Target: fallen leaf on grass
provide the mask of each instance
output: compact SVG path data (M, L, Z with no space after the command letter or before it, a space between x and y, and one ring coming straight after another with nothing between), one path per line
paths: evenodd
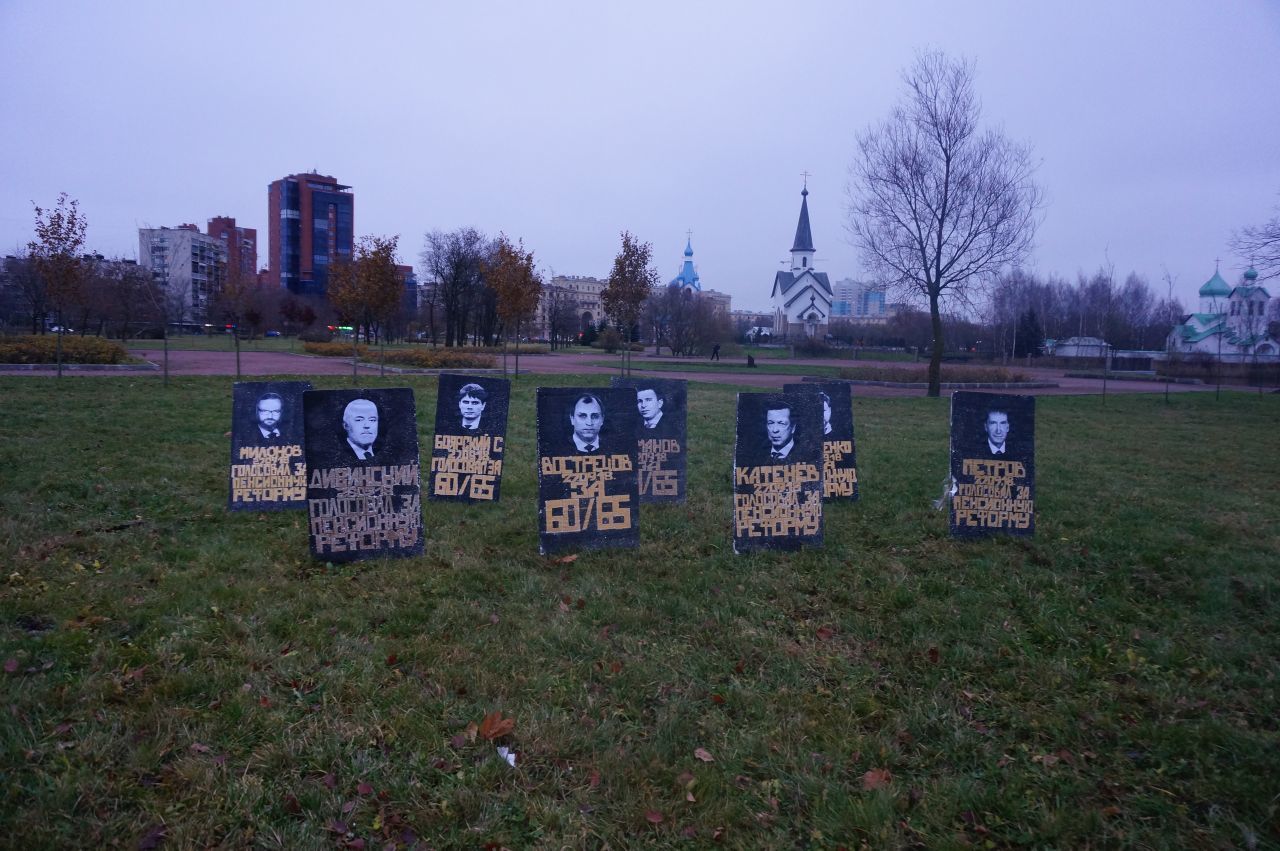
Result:
M210 747L201 743L192 743L189 748L191 752L199 754L205 754L210 752Z
M491 741L511 733L514 728L514 718L503 718L500 710L495 710L484 717L479 728L479 734L484 738Z
M344 803L342 807L342 811L344 815L349 814L353 811L358 802L354 799L348 801Z
M302 807L297 797L292 794L287 794L284 799L284 807L287 812L294 815L299 815L302 811Z
M659 824L665 819L661 812L651 810L646 812L646 820L653 824Z
M141 851L151 851L160 847L167 836L167 828L162 825L158 825L151 828L140 838L137 847Z
M721 694L717 693L712 693L711 698L712 702L718 705L723 705L725 702L725 698Z
M553 563L560 564L571 564L577 561L580 556L577 554L571 554L555 559Z
M927 654L929 661L933 664L938 664L940 655L937 646L933 646L928 649Z
M715 759L710 752L703 748L700 747L695 749L694 756L699 760L708 763L715 762Z
M20 666L17 659L11 657L6 660L4 664L4 670L6 674L16 674L18 671Z
M364 796L371 795L374 791L373 787L366 782L360 782L357 787L357 794Z
M385 662L388 667L392 667L396 665L398 661L398 657L397 654L393 653L387 656Z
M816 633L817 637L821 640L829 640L834 635L834 631L830 627L819 627Z
M334 789L336 785L336 776L332 773L327 773L322 777L322 782L325 787L329 789Z
M887 769L872 769L863 774L862 781L863 789L868 791L882 788L888 785L892 782L892 773Z
M601 773L597 770L591 770L589 778L589 784L590 788L597 788L601 782Z

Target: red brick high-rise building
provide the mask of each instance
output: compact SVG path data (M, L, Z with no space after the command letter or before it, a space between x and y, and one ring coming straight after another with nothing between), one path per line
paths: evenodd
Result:
M238 227L234 217L219 216L208 220L207 232L209 236L221 240L227 249L227 266L228 272L238 271L249 279L257 274L257 229Z
M311 173L300 173L277 180L269 184L269 283L289 289L294 294L323 296L327 291L329 268L333 263L350 260L352 256L354 224L354 197L350 186L340 184L334 177Z

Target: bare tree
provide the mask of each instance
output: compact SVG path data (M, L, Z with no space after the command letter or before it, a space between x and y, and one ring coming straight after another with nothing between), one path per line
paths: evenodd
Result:
M608 282L601 294L602 305L607 315L623 336L622 367L624 374L629 374L630 350L632 331L640 316L641 307L659 280L658 272L651 267L652 244L639 242L631 233L624 231L621 235L621 248L615 258Z
M936 52L923 53L904 75L907 93L886 121L858 136L858 157L850 168L848 226L853 244L860 250L866 266L878 280L928 303L933 333L928 395L940 395L940 369L944 346L941 305L944 298L964 298L971 286L1018 262L1031 250L1042 194L1033 180L1034 166L1029 147L1012 141L996 130L979 130L980 106L974 93L974 65Z
M62 376L62 336L65 330L64 312L70 307L82 301L85 272L80 252L84 245L87 221L79 210L78 202L64 192L59 195L54 208L46 210L33 203L35 214L35 239L28 243L28 250L45 284L45 292L54 309L58 322L56 357L58 378Z
M1234 236L1230 243L1233 250L1242 257L1247 258L1259 274L1258 280L1265 280L1280 276L1280 213L1260 226L1244 228Z
M552 350L567 345L573 337L579 321L576 309L576 302L572 293L563 287L549 283L543 288L542 306L548 337Z
M436 302L443 315L446 346L465 345L468 322L472 308L478 299L483 280L482 264L489 251L489 243L485 236L474 228L466 227L450 232L435 230L426 234L420 260L427 278L435 282L434 290Z

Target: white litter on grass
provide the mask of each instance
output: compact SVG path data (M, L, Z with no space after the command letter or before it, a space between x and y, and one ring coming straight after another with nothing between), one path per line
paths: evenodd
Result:
M516 765L516 752L513 750L504 746L498 746L496 750L499 756L505 760L513 769Z

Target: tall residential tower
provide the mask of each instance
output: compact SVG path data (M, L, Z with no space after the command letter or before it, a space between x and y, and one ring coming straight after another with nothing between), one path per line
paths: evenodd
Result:
M324 296L327 292L329 269L334 262L351 260L352 255L354 220L354 197L350 186L340 184L334 177L311 173L290 175L269 184L269 223L270 245L268 282L285 287L295 294Z

